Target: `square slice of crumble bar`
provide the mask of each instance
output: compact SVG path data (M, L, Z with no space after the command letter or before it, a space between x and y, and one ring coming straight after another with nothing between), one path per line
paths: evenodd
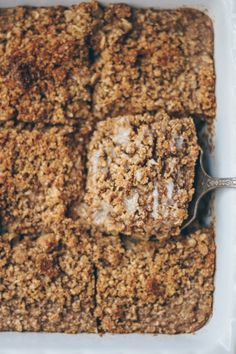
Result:
M88 217L92 224L100 230L115 234L121 233L145 239L152 237L162 240L179 233L182 222L187 217L188 205L192 197L196 162L199 150L194 122L191 118L171 119L163 111L153 116L147 114L141 115L130 115L112 118L99 122L89 145L88 154L88 173L85 200L88 206Z
M104 12L104 24L96 35L96 42L95 47L99 55L95 63L95 69L98 75L93 95L94 107L93 105L94 114L101 119L105 116L115 116L130 113L156 112L160 109L165 109L168 113L183 116L194 115L201 118L212 119L215 115L215 80L213 50L213 27L211 19L204 13L194 9L161 10L147 9L132 9L127 5L109 5Z
M163 246L155 242L137 242L113 236L98 236L97 285L97 315L100 320L100 332L123 333L137 332L170 334L194 332L205 324L212 312L213 293L214 289L213 280L215 265L215 251L214 236L211 229L202 229L186 237L181 237L176 240L170 241Z
M95 289L95 280L92 261L93 243L86 230L77 225L70 222L64 221L59 230L54 230L39 236L32 234L24 236L7 233L0 235L0 331L59 332L75 333L82 332L96 332L96 320L94 314L95 303L94 299Z
M81 198L84 190L82 152L82 144L80 134L74 129L70 127L66 128L54 127L42 129L25 127L21 128L19 126L16 128L1 127L0 132L0 223L2 228L6 231L26 234L36 232L45 232L52 222L59 223L64 217L68 205L76 199Z

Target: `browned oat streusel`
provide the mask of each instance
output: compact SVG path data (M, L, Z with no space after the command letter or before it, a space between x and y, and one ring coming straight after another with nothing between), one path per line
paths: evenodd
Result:
M56 127L41 129L19 128L6 128L2 127L0 130L0 216L1 226L9 232L26 233L38 232L38 233L46 231L51 222L59 222L64 216L68 205L74 200L82 197L84 187L83 182L82 145L80 141L80 137L73 128L60 128Z
M161 112L153 116L147 114L133 116L129 115L105 120L99 123L89 145L88 154L88 166L87 189L85 200L88 205L88 213L92 223L101 230L117 234L121 232L125 234L147 239L154 235L159 240L179 233L179 229L183 221L187 216L187 208L192 196L195 165L199 151L195 127L191 118L171 119L165 113Z
M127 333L135 332L172 334L186 332L192 332L202 327L211 315L214 285L213 280L215 261L215 247L212 229L203 229L192 234L185 238L181 237L177 241L173 240L168 242L165 246L161 247L154 241L133 243L127 239L122 241L118 238L113 236L102 236L98 238L97 284L96 288L97 314L100 320L100 332Z
M97 72L97 83L94 90L93 99L93 110L95 115L101 119L105 116L113 116L131 113L142 113L148 111L156 111L161 108L172 114L185 115L191 114L205 118L213 118L215 114L215 81L213 51L213 29L211 19L202 12L192 9L162 10L145 9L132 10L128 5L112 5L106 8L104 14L104 24L96 36L96 50L100 55L95 63L95 68Z
M69 222L64 222L59 231L55 230L45 234L43 233L35 240L32 235L28 235L23 238L9 233L1 235L0 240L0 331L36 331L76 333L81 332L96 332L96 319L94 315L94 306L95 280L92 260L93 244L87 232L77 225L73 225Z
M196 132L192 117L206 119L210 123L215 115L215 78L213 56L213 29L211 19L203 13L193 9L162 10L134 9L122 3L101 8L96 1L67 7L50 7L46 8L20 7L0 10L0 284L0 331L19 331L128 333L132 332L169 333L192 332L204 325L212 312L213 282L215 258L214 234L210 228L199 230L185 237L179 234L180 225L187 216L187 208L193 192L194 168L198 153ZM84 165L86 158L88 171Z
M91 96L90 81L91 75L89 51L89 39L96 26L100 11L97 3L75 5L68 9L60 7L50 8L17 8L13 11L15 22L13 27L5 28L3 17L0 17L0 25L1 35L7 37L3 42L2 49L0 77L0 93L1 97L0 110L0 121L6 121L12 119L27 122L74 124L88 123L92 118L91 111Z

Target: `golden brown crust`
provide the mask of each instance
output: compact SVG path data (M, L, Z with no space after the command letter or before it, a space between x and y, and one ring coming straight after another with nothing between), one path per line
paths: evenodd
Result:
M80 140L80 136L73 128L61 128L55 127L42 129L19 128L0 128L0 210L1 224L5 231L21 233L46 232L52 222L57 223L64 218L67 207L76 198L82 198L84 187L84 183L82 153L82 144Z
M37 122L55 124L61 123L71 125L84 123L88 125L92 121L91 106L90 78L91 76L88 40L97 24L97 16L99 16L99 9L97 3L93 3L76 5L69 9L60 7L50 8L16 8L15 15L21 12L21 16L14 27L8 30L5 50L1 58L0 87L1 96L0 113L0 121L6 121L12 119L27 122Z
M215 262L215 251L214 236L211 229L202 229L186 237L180 237L177 241L173 240L160 247L156 242L132 242L126 239L121 240L114 236L97 236L97 297L97 308L96 313L100 321L100 331L104 332L121 333L141 332L146 333L159 333L172 334L193 332L202 327L209 318L212 310L212 297L214 288L213 281Z
M94 309L95 305L94 298L95 281L92 258L93 250L93 243L86 230L75 224L64 221L64 224L46 234L43 233L34 240L34 235L28 235L21 239L20 235L16 236L9 233L1 235L0 246L0 331L37 331L74 333L83 332L96 332L96 319L94 315Z
M180 227L187 215L188 204L192 199L195 165L199 151L195 127L192 118L172 119L162 111L153 116L147 114L134 116L130 115L108 119L98 124L88 148L88 164L87 191L85 197L88 207L87 220L101 231L117 234L121 233L146 240L152 237L163 240L180 233Z
M163 109L169 113L187 116L191 114L212 119L215 115L215 101L214 88L215 80L213 56L213 30L210 18L200 11L189 9L167 10L133 10L127 5L110 5L103 12L95 2L88 4L75 5L69 9L61 7L49 8L19 8L2 11L0 18L1 56L0 90L1 94L0 121L15 119L22 121L71 124L79 124L92 121L91 109L98 118L102 119L106 116L113 116L130 113L141 113Z
M168 333L193 332L202 326L210 316L212 308L215 250L214 237L211 229L200 230L186 238L177 235L181 221L186 216L187 204L191 198L197 147L196 134L192 119L183 117L198 117L211 120L215 114L213 47L213 30L211 20L203 13L194 9L158 10L131 9L129 5L119 4L101 8L95 0L68 8L62 7L0 9L0 280L0 331L98 332L126 333L135 332ZM110 221L105 220L103 230L116 232L114 236L98 233L90 218L81 225L82 217L88 212L84 197L87 172L84 163L89 147L87 191L86 201L92 212L104 201L112 204L114 212ZM131 209L135 198L134 189L138 190L140 203L136 219L121 208L125 199ZM97 166L99 180L93 185L94 177L92 155L102 149ZM119 125L126 129L132 125L132 134L113 136ZM164 243L147 241L152 235L160 240L161 230L168 240ZM98 120L104 120L98 124L90 145L88 142ZM153 221L152 215L158 216L159 225ZM124 231L129 237L116 235ZM137 235L146 241L136 241Z
M125 11L121 11L116 5L111 5L105 10L104 19L104 24L97 36L97 51L101 54L95 64L95 70L99 73L93 96L93 112L98 118L102 119L106 116L141 113L165 109L168 113L186 116L191 114L206 118L215 118L215 97L214 92L215 80L213 54L213 32L212 23L209 17L200 11L192 9L164 10L143 9L133 10L125 7Z

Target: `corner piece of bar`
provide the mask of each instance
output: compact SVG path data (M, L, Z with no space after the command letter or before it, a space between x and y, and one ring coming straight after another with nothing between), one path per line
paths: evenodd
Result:
M155 242L135 242L125 238L121 240L114 236L97 235L97 242L98 246L97 257L97 308L96 313L99 319L101 332L122 333L130 333L134 332L167 334L188 333L194 332L203 326L211 316L212 310L214 285L213 281L215 266L215 249L214 236L212 228L198 230L187 237L180 237L176 240L170 241L162 246Z
M183 8L172 10L142 9L132 9L128 6L112 5L105 9L104 24L100 31L100 42L98 39L99 56L95 64L95 70L98 74L99 78L95 86L93 97L93 111L96 116L101 119L129 113L134 114L148 112L156 112L160 109L164 109L170 114L174 113L182 116L191 115L211 120L215 117L216 104L215 99L215 77L213 51L214 47L213 32L213 25L211 19L205 13L195 9Z
M0 93L1 97L0 108L0 122L12 120L16 121L45 124L86 125L90 131L93 117L91 113L91 93L90 84L92 73L90 69L91 65L89 55L90 50L88 45L89 39L97 25L101 10L95 1L89 4L83 3L66 8L61 6L44 8L22 7L0 14L0 35L4 40L0 48L1 55L0 60L1 65L0 76ZM10 24L6 24L6 17L9 12L10 16ZM10 25L15 20L14 26Z

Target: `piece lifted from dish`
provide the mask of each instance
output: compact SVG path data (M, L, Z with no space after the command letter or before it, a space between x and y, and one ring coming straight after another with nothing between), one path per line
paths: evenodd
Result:
M102 231L110 233L122 233L145 239L155 238L161 240L179 234L181 224L187 216L188 205L192 198L195 166L199 151L195 126L191 118L172 119L163 111L153 116L148 114L140 115L128 115L106 120L98 124L90 143L88 154L88 171L86 201L88 208L89 221Z

